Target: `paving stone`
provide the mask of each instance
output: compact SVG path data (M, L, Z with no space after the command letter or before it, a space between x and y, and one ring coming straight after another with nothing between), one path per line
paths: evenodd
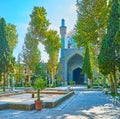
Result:
M70 98L64 102L60 105L54 108L50 109L50 108L48 109L46 108L41 111L31 110L33 111L29 111L11 110L13 109L5 110L1 110L0 113L0 119L120 119L120 108L114 105L113 104L111 98L107 95L106 95L100 91L76 91L74 96Z

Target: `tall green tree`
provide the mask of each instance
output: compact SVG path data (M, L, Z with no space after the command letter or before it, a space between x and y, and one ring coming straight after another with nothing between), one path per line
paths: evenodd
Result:
M101 1L95 0L78 0L79 4L77 4L78 19L76 27L76 33L74 37L77 43L78 47L81 46L86 46L86 43L92 43L97 44L101 41L105 34L107 23L108 16L109 12L109 5L108 5L106 0L99 0Z
M29 76L28 79L30 84L30 72L31 70L34 74L35 73L35 69L38 64L39 63L41 58L40 53L40 51L38 47L38 40L34 39L32 36L31 32L28 32L26 35L25 39L24 40L23 53L22 54L23 58L23 62L24 62L26 66L26 70L29 72L27 72Z
M29 28L31 32L34 36L34 37L40 41L44 40L42 39L45 38L46 34L47 29L48 30L49 23L50 24L48 19L46 17L47 13L44 7L37 7L35 6L33 10L31 15L30 16L31 20L29 24L30 26L30 28Z
M5 91L5 86L6 74L8 70L9 60L10 53L9 55L10 50L8 44L8 42L6 36L6 20L5 22L4 18L0 18L0 73L3 74L3 88L4 86L3 90Z
M115 39L116 39L117 48L116 46L117 66L119 68L119 72L120 72L120 16L119 16L119 30L117 31ZM118 12L120 14L120 7L119 7L119 12ZM120 5L119 5L120 6Z
M116 50L118 51L116 51L118 58L119 62L120 60L120 19L119 22L119 30L117 31L115 39L116 39L117 46ZM120 70L120 62L117 63L119 63L118 67L119 65L119 72Z
M1 64L0 69L0 73L3 73L4 79L4 87L6 83L5 79L6 80L9 73L10 72L14 72L15 57L13 55L13 51L17 43L18 37L16 27L15 25L9 23L7 24L5 20L3 19L5 18L0 18L0 43L1 41L0 47L1 51L0 52L0 58ZM5 89L4 90L5 92Z
M8 53L10 54L9 61L9 68L8 66L9 70L8 73L13 72L14 71L15 61L15 57L13 55L14 47L15 49L17 42L18 44L18 36L16 28L16 26L12 24L8 23L6 26L6 37L7 39L10 52Z
M119 16L120 18L119 11L119 0L112 0L111 9L108 21L107 32L106 36L107 40L107 53L109 53L105 55L108 55L105 57L109 60L105 60L104 65L108 64L107 65L107 67L104 66L104 67L106 70L106 72L104 73L111 74L112 74L111 78L113 75L114 91L114 92L117 96L118 91L117 93L117 80L116 73L118 69L118 60L117 55L118 47L118 43L116 39L116 35L119 30ZM104 51L99 55L101 55L106 51ZM99 63L101 67L102 64Z
M46 39L44 45L45 43L45 48L48 54L49 54L48 67L48 71L51 75L52 79L52 86L54 83L54 78L57 72L58 61L59 55L59 50L61 46L60 40L59 36L56 31L52 30L49 30L46 35Z
M83 48L84 46L85 50L89 43L89 48L90 56L91 66L92 70L98 70L98 63L97 59L99 51L100 44L106 32L107 22L108 17L110 9L110 5L109 7L110 1L103 0L97 1L99 0L78 0L77 9L78 14L78 18L75 30L76 30L76 32L74 36L73 36L77 43L78 48L82 46ZM84 58L84 60L88 60L86 59Z
M110 54L110 50L109 49L107 36L105 36L101 43L100 53L99 54L98 59L99 69L101 73L105 76L107 76L110 72L110 68L109 67L110 65L108 61L109 61L109 59L108 55Z
M84 63L83 61L82 72L83 73L87 75L87 79L88 77L92 82L92 87L93 85L93 73L92 69L90 56L89 47L87 46L85 50Z
M108 77L109 81L110 87L111 92L114 93L114 84L113 79L110 73L110 67L108 66L112 65L108 63L111 63L109 61L109 57L110 53L111 53L109 49L108 40L107 36L105 36L101 43L100 52L98 56L99 71L106 77Z
M117 91L117 80L116 76L117 66L117 59L116 55L118 54L116 54L118 50L117 48L118 46L116 39L116 34L119 29L119 19L120 15L118 9L119 11L119 0L112 0L112 6L108 22L107 31L108 42L110 53L108 56L109 58L109 62L110 66L109 64L110 73L112 73L114 77L114 89L116 96L118 92Z

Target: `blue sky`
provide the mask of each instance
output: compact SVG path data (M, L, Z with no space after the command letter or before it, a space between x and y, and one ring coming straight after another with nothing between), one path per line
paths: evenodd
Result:
M22 46L24 42L24 38L27 31L27 29L30 19L29 15L31 14L34 6L42 6L46 9L47 13L47 18L50 20L51 24L50 28L54 29L55 30L59 31L59 28L61 24L61 19L64 18L66 22L67 29L67 33L68 32L73 29L74 26L76 22L77 16L75 4L76 4L76 0L0 0L0 16L4 18L5 18L6 22L9 23L15 24L17 28L18 38L18 43L14 51L14 56L17 57L18 53L20 53L22 49ZM42 53L42 60L47 61L48 57L48 56L44 51L44 47L41 45L39 45L40 49Z

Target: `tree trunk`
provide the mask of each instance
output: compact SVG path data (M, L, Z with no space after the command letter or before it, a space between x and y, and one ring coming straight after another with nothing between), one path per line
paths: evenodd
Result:
M40 89L38 89L37 92L37 99L39 102L40 98Z
M31 86L31 82L30 75L30 68L28 68L28 73L27 71L28 75L28 80L29 86Z
M118 95L117 86L117 81L118 80L114 79L114 87L115 95Z
M94 83L94 79L91 79L91 87L93 88Z
M114 88L114 84L112 74L110 74L110 90L113 95L115 93Z
M116 67L114 65L114 73L113 71L114 79L114 89L115 95L118 95L117 87L117 83L116 72Z
M52 73L52 86L54 86L54 75Z
M31 85L30 74L28 74L28 81L30 87Z
M5 93L6 89L5 91L5 86L6 80L5 82L6 78L6 75L4 71L3 78L3 90Z

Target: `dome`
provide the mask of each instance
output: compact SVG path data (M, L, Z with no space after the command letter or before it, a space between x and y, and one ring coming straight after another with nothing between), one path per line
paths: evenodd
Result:
M66 43L68 49L69 48L77 48L77 45L74 38L73 40L73 37L72 37L75 32L74 28L73 30L68 33L66 39L67 37L67 45Z

